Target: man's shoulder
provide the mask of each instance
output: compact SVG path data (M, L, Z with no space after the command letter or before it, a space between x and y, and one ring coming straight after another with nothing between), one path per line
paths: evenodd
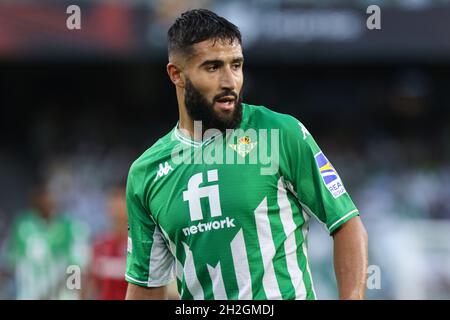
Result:
M28 224L33 225L38 223L38 214L35 210L30 208L31 209L26 209L19 212L13 219L13 225L16 226L20 226L26 224Z
M169 155L170 155L174 147L177 143L173 138L173 129L167 133L167 134L160 138L141 154L132 164L129 171L129 174L135 176L140 176L145 175L147 168L154 167L151 165L158 164Z
M249 127L257 129L279 129L283 130L292 127L298 128L299 120L292 115L279 112L276 111L271 108L261 105L257 105L245 104L248 109L249 118L248 116Z

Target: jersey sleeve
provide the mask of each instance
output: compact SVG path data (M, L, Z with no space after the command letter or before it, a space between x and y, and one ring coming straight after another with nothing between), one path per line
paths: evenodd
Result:
M127 259L125 279L129 282L140 286L149 287L164 286L174 280L174 271L175 261L174 257L167 246L162 233L151 216L149 211L143 201L143 194L136 185L135 177L131 169L127 181L126 197L128 216L128 238Z
M284 151L285 165L285 171L294 193L297 197L304 211L311 216L315 216L324 226L330 235L346 222L359 214L359 213L353 202L336 170L317 144L309 132L302 123L290 116L288 120L284 122L285 126L282 135Z

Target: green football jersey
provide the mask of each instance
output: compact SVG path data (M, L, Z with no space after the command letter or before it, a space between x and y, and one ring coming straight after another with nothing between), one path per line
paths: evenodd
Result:
M86 265L89 245L89 229L82 223L60 214L55 215L50 221L44 220L38 213L31 209L18 216L13 224L10 235L7 241L7 260L10 266L15 272L16 299L78 299L78 291L66 289L67 268L71 265L76 265L82 268Z
M203 141L194 141L176 126L137 159L130 168L127 185L127 203L129 219L129 239L125 280L136 285L152 287L165 285L176 278L180 299L316 299L312 278L308 263L307 238L309 220L313 215L332 234L338 227L359 213L345 189L337 172L322 152L307 129L294 117L272 111L262 106L243 105L243 117L240 125L236 130L224 132L206 131Z

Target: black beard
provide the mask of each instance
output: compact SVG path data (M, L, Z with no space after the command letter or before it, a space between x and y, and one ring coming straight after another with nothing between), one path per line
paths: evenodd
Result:
M206 98L197 90L189 79L186 79L185 92L185 104L188 115L195 121L202 121L202 128L203 132L209 129L216 129L225 132L226 129L234 129L239 126L242 120L242 90L238 97L233 90L226 90L224 91L213 99L212 103L208 102ZM222 97L227 96L227 95L235 97L235 107L232 114L228 117L225 118L218 115L214 112L213 106L216 101Z

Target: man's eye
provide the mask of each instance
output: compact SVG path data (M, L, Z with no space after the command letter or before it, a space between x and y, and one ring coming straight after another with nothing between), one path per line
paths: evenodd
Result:
M212 65L208 67L207 70L210 71L215 71L219 68L218 67L217 65Z
M237 64L233 64L232 68L233 66L233 69L237 70L241 68L241 64L239 63Z

